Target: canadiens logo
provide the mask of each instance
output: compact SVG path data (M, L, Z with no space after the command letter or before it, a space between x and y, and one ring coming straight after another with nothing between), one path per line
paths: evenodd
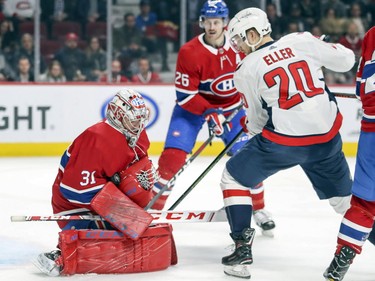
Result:
M212 81L210 87L212 92L216 95L223 97L228 97L233 95L237 93L237 91L234 85L233 78L233 73L229 73L222 75Z
M142 108L145 103L143 99L136 97L135 98L131 100L131 104L136 108L138 108L136 109Z

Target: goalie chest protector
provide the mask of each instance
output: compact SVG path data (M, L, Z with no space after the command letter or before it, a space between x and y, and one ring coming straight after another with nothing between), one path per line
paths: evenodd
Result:
M177 264L177 254L172 233L172 226L168 224L158 224L148 228L138 240L133 240L125 236L121 232L106 230L64 230L59 233L59 246L63 263L62 275L68 275L90 273L106 274L115 273L130 273L156 271L165 269L171 265Z

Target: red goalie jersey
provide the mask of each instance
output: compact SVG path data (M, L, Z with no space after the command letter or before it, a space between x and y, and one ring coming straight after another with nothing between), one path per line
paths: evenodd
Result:
M241 98L234 86L233 79L233 73L240 62L243 56L236 52L231 48L227 37L223 47L217 49L206 44L203 39L203 33L187 43L180 49L177 61L175 83L178 104L186 110L195 114L201 114L211 107L230 109L239 105Z
M54 214L67 215L81 212L92 211L90 204L92 198L96 195L115 173L119 172L125 169L137 159L147 156L146 152L149 146L149 141L145 131L142 132L134 148L130 147L126 138L122 133L104 121L91 126L78 136L65 152L61 158L59 171L54 183L53 188L52 204ZM63 222L58 224L62 226Z

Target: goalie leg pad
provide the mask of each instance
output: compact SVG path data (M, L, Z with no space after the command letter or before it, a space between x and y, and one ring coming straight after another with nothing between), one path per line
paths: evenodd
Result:
M157 224L159 225L150 226L139 239L135 241L128 238L120 232L105 230L67 230L59 233L59 248L61 249L62 265L61 275L67 275L91 273L105 274L122 273L130 273L156 271L165 269L171 265L177 264L177 256L172 233L172 227L168 224Z
M108 182L95 196L91 201L91 205L94 210L114 227L132 239L137 240L148 227L152 221L153 217L119 190L112 182Z

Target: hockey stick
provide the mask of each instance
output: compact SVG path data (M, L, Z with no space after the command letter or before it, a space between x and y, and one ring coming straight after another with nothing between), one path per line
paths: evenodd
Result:
M194 182L175 202L168 210L169 211L174 210L177 205L188 195L205 176L216 164L231 148L242 134L244 133L243 129L242 128L239 132L232 140L221 152L214 160Z
M356 94L348 93L341 93L333 92L333 93L335 97L346 98L357 98Z
M155 211L149 212L153 217L152 223L173 223L178 222L183 223L190 222L222 222L227 221L225 211L222 209L215 211ZM41 221L71 221L80 220L101 221L105 221L101 216L95 215L49 215L47 216L11 216L11 221L14 222Z
M184 164L177 172L160 190L152 199L145 208L145 210L149 210L164 192L168 189L174 185L177 178L187 167L192 162L198 157L201 153L212 141L215 136L216 135L212 133L206 141L189 157ZM236 108L228 117L224 123L224 125L230 122L239 111L242 107L242 104Z

